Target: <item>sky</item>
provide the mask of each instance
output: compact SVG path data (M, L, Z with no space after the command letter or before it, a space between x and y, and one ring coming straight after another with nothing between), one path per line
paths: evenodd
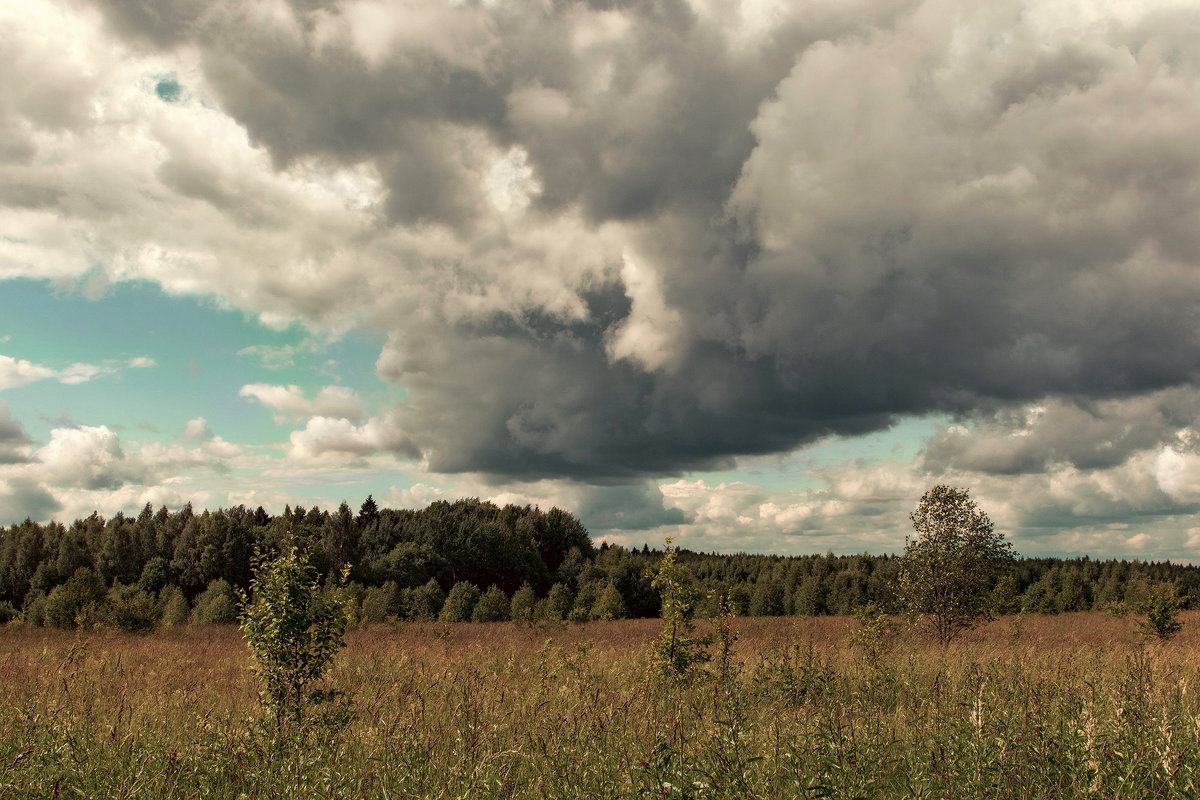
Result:
M652 0L630 3L523 0L25 0L0 6L0 442L0 524L136 512L144 505L357 507L368 494L392 508L472 496L572 510L598 539L634 546L665 540L708 552L900 552L918 499L936 483L965 487L1021 554L1200 560L1200 7L1192 0Z

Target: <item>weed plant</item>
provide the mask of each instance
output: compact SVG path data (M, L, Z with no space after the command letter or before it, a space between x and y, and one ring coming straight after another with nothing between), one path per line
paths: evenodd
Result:
M1187 625L1171 642L1146 641L1132 620L1090 613L1023 618L1018 634L1005 618L968 632L945 648L906 629L869 655L852 637L860 624L846 618L734 619L712 630L714 660L696 667L692 680L648 680L646 668L662 625L657 620L586 623L545 630L508 623L446 625L410 623L351 629L325 684L353 696L353 717L279 748L262 736L251 657L238 631L230 626L178 626L149 634L0 627L0 797L16 800L55 797L124 798L877 798L1196 798L1200 790L1200 625Z

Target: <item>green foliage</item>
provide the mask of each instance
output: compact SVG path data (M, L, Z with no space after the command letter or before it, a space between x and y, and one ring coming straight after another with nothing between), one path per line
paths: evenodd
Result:
M479 599L472 610L471 621L476 622L496 622L507 621L510 617L510 600L501 588L493 584Z
M192 622L199 624L232 624L238 622L238 605L233 589L229 583L223 579L215 579L210 583L202 594L197 597L192 613Z
M5 601L0 601L0 624L4 624L18 618L20 613L16 607L11 602Z
M1011 544L995 531L991 521L969 496L968 491L939 485L926 492L911 515L916 537L908 542L900 562L900 595L907 611L926 624L939 641L945 644L987 615L990 597L995 582L1012 563Z
M151 630L159 620L158 607L154 597L136 586L126 586L118 584L109 590L102 617L105 624L129 632L142 632Z
M537 598L532 586L526 581L512 597L510 607L510 614L512 621L519 624L526 625L532 624L535 619L534 615Z
M346 608L332 594L322 590L315 570L295 544L288 544L275 558L257 555L251 585L251 599L242 603L241 629L251 650L255 672L263 687L261 698L279 728L288 723L301 724L307 706L330 700L334 695L311 688L325 675L335 655L344 645L343 637L347 624Z
M582 581L576 594L574 602L567 616L568 621L575 622L585 622L592 619L592 609L599 598L602 590L600 584L593 580Z
M437 620L446 600L446 594L436 580L432 578L422 586L414 589L403 589L401 601L403 613L406 619L417 621L430 621Z
M784 589L781 583L772 579L766 579L757 581L751 597L748 613L751 616L781 616L784 612Z
M152 594L177 583L192 600L217 578L236 588L248 588L250 554L260 548L278 548L290 528L326 584L336 583L335 565L345 560L355 565L351 577L364 588L346 587L354 596L356 621L366 588L394 580L399 588L399 619L436 620L445 597L443 588L461 580L483 588L494 584L510 594L527 582L535 593L534 618L588 620L597 614L597 603L611 583L630 617L658 617L660 597L650 580L662 552L609 545L593 548L584 529L570 513L468 500L435 503L423 510L387 509L367 501L355 518L347 505L331 512L290 507L280 517L242 507L195 512L188 505L176 513L145 507L137 518L90 516L67 525L29 522L0 528L0 599L21 608L24 620L44 618L44 599L82 566L95 570L105 590L116 581ZM869 601L891 612L905 606L899 593L901 558L886 556L702 554L682 550L676 558L713 597L698 610L700 617L715 613L716 597L724 597L739 615L781 613L792 615L846 614ZM1200 567L1166 562L1095 561L1088 559L1024 558L1005 570L987 602L994 614L1019 610L1043 613L1124 607L1128 614L1142 608L1151 585L1174 582L1183 608L1200 607ZM39 590L43 602L28 608ZM87 625L98 620L94 613L83 620ZM546 595L556 581L564 587Z
M590 615L592 619L605 621L622 619L627 616L626 608L620 593L611 581L601 592L592 607Z
M538 622L558 622L566 619L573 605L573 599L569 589L564 583L555 583L551 588L547 597L537 603L535 615Z
M171 582L170 568L168 560L160 556L155 556L146 562L138 579L137 586L141 591L149 593L157 593Z
M1141 609L1147 618L1140 625L1145 634L1164 641L1172 638L1181 631L1183 626L1178 617L1181 604L1176 587L1172 584L1163 583L1153 587L1147 592Z
M388 581L381 587L371 587L366 590L362 602L360 620L363 624L374 624L381 623L389 618L398 617L401 611L401 603L398 585L395 581Z
M991 612L998 615L1012 614L1019 613L1022 609L1021 600L1015 576L1010 572L1000 577L995 586L990 596L989 605Z
M39 627L48 624L46 618L47 595L40 589L32 589L26 596L22 605L21 617L25 624L32 627Z
M100 578L91 568L79 567L65 583L54 588L45 600L44 617L47 624L59 628L90 627L98 622L106 592Z
M891 619L880 607L872 602L855 609L852 615L859 625L850 638L851 645L862 651L868 664L878 666L881 662L883 656L890 648L893 631Z
M651 584L661 595L663 628L653 647L650 666L652 673L665 677L684 679L689 677L696 666L711 661L711 654L706 650L713 640L711 636L694 634L694 620L698 607L708 596L686 569L677 563L678 549L670 547L672 539L667 537L665 550Z
M160 624L164 626L173 626L185 624L188 620L190 615L190 609L183 591L178 586L170 585L163 588L159 595L160 617Z
M480 597L480 593L477 587L470 583L461 580L452 587L438 617L440 621L452 623L459 622L467 622L471 620L474 608Z

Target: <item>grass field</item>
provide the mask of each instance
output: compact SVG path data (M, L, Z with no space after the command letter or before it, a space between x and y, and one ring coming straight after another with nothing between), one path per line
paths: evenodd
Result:
M146 636L105 632L76 633L11 626L0 629L0 798L619 798L644 796L710 798L1194 798L1200 795L1200 612L1183 614L1184 632L1168 643L1145 642L1132 621L1095 613L996 620L942 649L912 632L898 632L874 655L850 639L858 624L842 617L737 619L736 668L722 676L709 671L686 684L647 678L645 666L659 620L594 623L543 630L507 624L380 626L350 631L329 683L353 698L349 718L319 720L304 734L280 740L263 724L245 645L234 627L186 627Z

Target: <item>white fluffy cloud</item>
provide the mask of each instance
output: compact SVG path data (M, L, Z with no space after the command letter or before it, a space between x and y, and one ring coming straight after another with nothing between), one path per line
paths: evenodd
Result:
M336 460L349 456L365 456L380 453L388 453L415 460L420 458L420 452L394 416L372 417L359 426L347 419L317 415L309 419L302 430L293 431L290 435L289 458L300 461L317 461L331 457Z
M56 380L60 383L70 385L84 383L97 377L113 374L123 367L132 368L143 368L156 366L155 361L147 357L137 357L124 363L116 362L109 362L99 365L83 363L75 363L63 368L55 368L0 354L0 391L15 388L40 380Z
M62 488L111 489L138 478L139 469L129 461L121 448L118 435L104 425L95 427L63 428L51 430L50 441L36 452L36 457L41 466L40 475L49 485Z
M193 442L204 442L213 439L213 433L204 417L198 417L188 421L185 425L183 430L182 437L184 441Z
M616 532L697 519L697 536L756 546L771 536L847 546L888 542L924 484L944 479L974 486L1009 524L1047 535L1074 528L1102 541L1110 524L1140 526L1113 545L1131 549L1190 520L1198 330L1200 56L1195 3L922 0L654 5L375 3L78 3L30 0L0 11L0 208L0 277L148 279L175 293L214 295L277 326L299 319L319 335L362 324L386 334L377 373L404 390L397 408L371 415L351 389L249 383L240 392L298 426L284 446L294 466L421 452L430 471L461 474L514 496L538 486L581 505ZM938 433L917 464L848 465L807 476L821 488L792 492L696 479L694 472L732 466L738 457L788 452L830 436L854 437L914 416L956 414L965 424ZM85 491L137 477L111 429L82 428L49 441L38 463ZM0 389L38 380L85 381L119 365L50 366L0 359ZM267 365L285 365L297 352L247 347Z
M361 421L365 414L360 398L353 389L340 386L327 386L320 389L311 401L297 385L275 385L258 383L243 386L239 392L241 396L254 399L271 409L281 412L284 418L303 419L316 416L340 418L349 421Z
M192 434L185 444L122 441L121 434L105 425L52 428L44 445L32 442L4 405L0 403L0 456L6 443L16 445L15 458L0 458L0 524L8 524L29 516L43 521L53 515L68 521L98 510L107 514L118 510L129 511L150 502L177 506L189 501L202 506L206 500L226 496L209 482L238 467L260 471L264 465L263 457L214 435L202 418L190 420L184 429Z

